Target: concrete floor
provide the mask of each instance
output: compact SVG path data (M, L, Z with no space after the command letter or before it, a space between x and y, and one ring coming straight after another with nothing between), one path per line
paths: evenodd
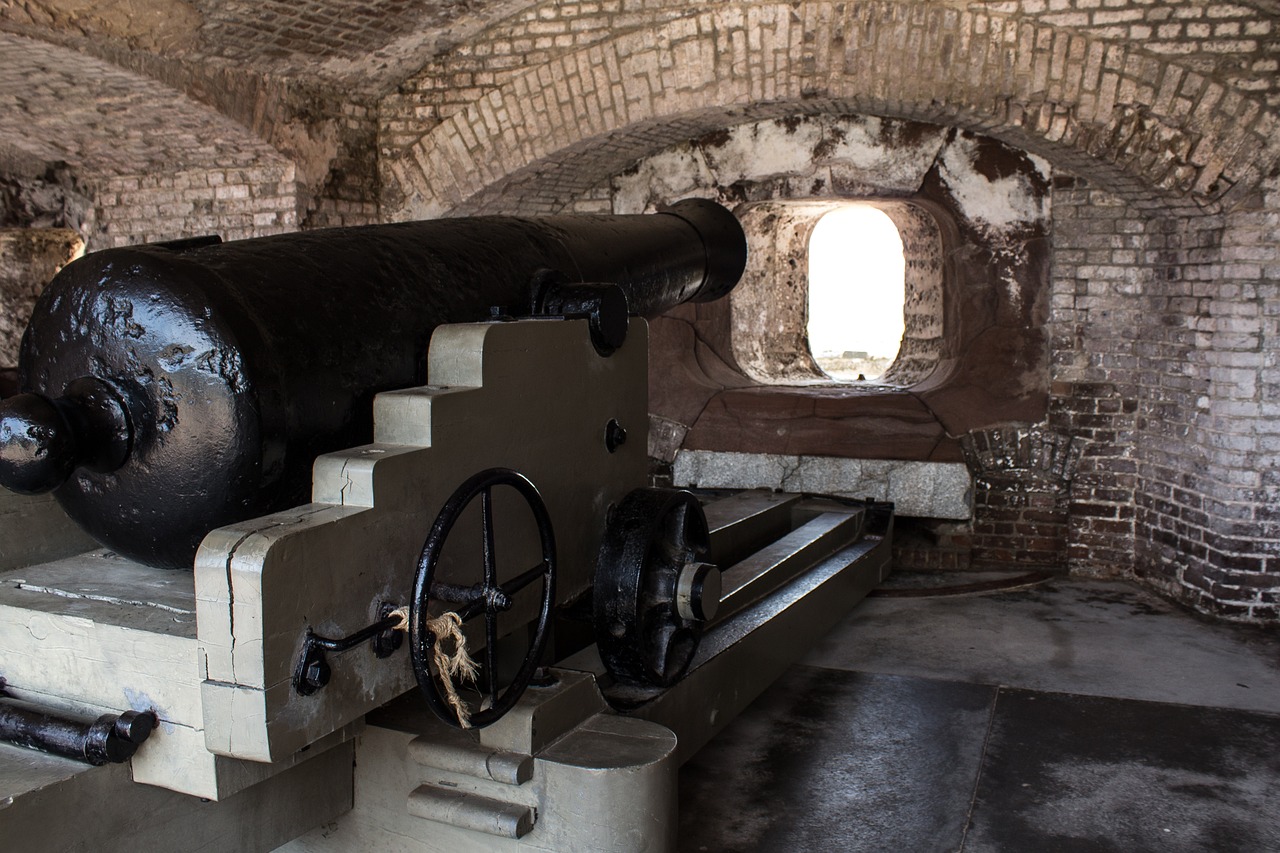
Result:
M1280 851L1280 634L1206 622L1130 584L1062 579L1019 590L974 595L870 598L681 771L681 851L967 851Z

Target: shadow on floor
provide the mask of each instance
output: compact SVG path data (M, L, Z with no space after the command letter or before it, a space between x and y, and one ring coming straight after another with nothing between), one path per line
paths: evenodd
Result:
M1205 623L1129 585L1057 580L1044 586L982 598L866 601L803 665L795 667L684 767L681 774L681 852L737 853L754 851L1280 851L1280 716L1263 710L1280 691L1280 641L1272 635Z

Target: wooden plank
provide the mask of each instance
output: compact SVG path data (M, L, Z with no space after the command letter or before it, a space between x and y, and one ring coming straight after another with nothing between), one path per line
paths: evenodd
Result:
M195 638L145 632L80 616L0 604L0 647L4 652L2 673L20 697L55 707L118 713L125 710L154 710L162 719L176 724L203 727L199 691L199 657Z
M132 562L102 548L52 562L23 567L0 574L0 604L33 611L78 616L101 624L190 638L196 637L195 592L191 572L159 570Z
M131 782L127 764L92 767L0 744L0 833L5 849L27 853L52 853L71 850L91 850L97 853L127 853L200 849L201 853L256 853L272 849L317 826L335 819L351 807L353 747L350 743L311 755L308 761L221 802L204 802L200 798ZM20 784L13 788L8 783L16 778Z
M86 765L33 750L0 742L0 802L11 804L25 796L63 783L88 770Z
M364 729L362 720L343 727L310 745L307 750L298 752L270 764L231 758L209 752L205 745L205 731L183 727L163 727L140 749L131 762L132 776L135 782L152 785L214 801L222 801L279 774L317 754L352 740ZM164 750L152 745L152 741L163 735Z
M161 724L131 762L134 780L213 800L223 799L296 763L298 756L285 756L275 766L214 755L206 749L202 695L203 659L197 640L194 583L190 572L157 570L123 560L108 552L98 551L0 574L0 673L8 680L10 694L55 710L89 718L132 709L155 711ZM349 726L344 737L354 736Z

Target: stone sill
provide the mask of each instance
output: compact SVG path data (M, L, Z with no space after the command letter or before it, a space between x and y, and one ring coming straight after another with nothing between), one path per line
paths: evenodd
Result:
M673 484L682 487L717 488L766 488L853 498L872 498L894 502L898 516L968 521L973 516L973 484L967 468L963 463L860 459L805 455L801 456L693 450L681 450L674 461Z

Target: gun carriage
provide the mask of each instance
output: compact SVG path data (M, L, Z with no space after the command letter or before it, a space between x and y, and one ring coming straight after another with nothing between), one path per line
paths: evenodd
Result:
M711 202L685 201L657 215L450 220L303 233L227 243L206 239L98 252L67 267L44 292L21 348L22 393L0 403L0 527L0 739L96 764L96 769L0 745L0 831L32 850L65 848L70 829L51 827L50 816L89 790L105 798L90 818L96 849L183 847L172 827L203 825L213 849L596 850L675 849L675 770L887 574L892 506L770 493L707 495L647 487L647 315L728 293L743 270L746 246L734 216Z

